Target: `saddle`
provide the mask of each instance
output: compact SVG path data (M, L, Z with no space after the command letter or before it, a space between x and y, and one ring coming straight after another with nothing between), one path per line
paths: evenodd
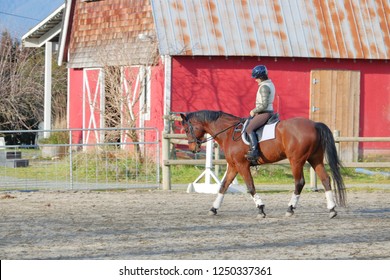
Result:
M267 140L274 139L275 137L275 129L277 124L280 120L279 115L279 113L273 113L266 123L262 126L257 129L256 132L258 139L259 142ZM248 118L244 123L241 129L241 136L244 143L248 145L250 144L249 138L246 132L245 131L251 119L252 118Z

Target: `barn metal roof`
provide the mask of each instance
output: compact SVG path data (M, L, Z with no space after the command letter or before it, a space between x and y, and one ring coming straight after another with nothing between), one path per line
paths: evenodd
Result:
M160 54L178 55L223 56L258 56L357 59L390 59L390 0L384 0L271 0L151 0L153 14L159 45Z

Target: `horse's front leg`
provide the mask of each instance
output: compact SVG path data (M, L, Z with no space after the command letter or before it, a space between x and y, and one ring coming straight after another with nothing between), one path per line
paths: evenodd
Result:
M266 216L264 209L265 205L258 194L257 195L256 191L252 175L250 171L249 163L247 167L248 168L242 168L239 172L240 174L243 178L246 184L248 191L251 195L253 199L258 210L258 218L265 218Z
M233 168L229 166L228 167L226 173L226 175L222 182L219 192L217 196L209 213L212 215L216 215L217 214L217 210L221 207L223 200L225 194L230 185L233 181L237 174L237 171Z

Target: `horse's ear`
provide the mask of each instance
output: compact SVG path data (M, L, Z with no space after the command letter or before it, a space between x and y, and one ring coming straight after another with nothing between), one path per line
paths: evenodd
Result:
M187 121L187 119L186 115L185 115L182 113L180 113L180 115L183 121Z

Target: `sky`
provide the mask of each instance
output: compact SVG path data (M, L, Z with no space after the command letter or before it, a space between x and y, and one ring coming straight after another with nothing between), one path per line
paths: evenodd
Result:
M65 0L0 0L0 33L6 29L11 33L12 37L17 38L20 40L22 36L53 12L65 2Z

